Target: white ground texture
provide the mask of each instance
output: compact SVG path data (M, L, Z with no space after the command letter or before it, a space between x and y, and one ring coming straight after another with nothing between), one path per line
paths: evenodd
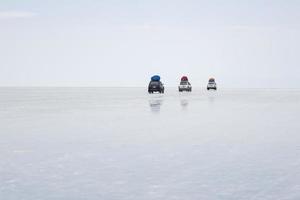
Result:
M180 93L174 88L166 88L166 94L147 94L146 88L0 88L0 199L7 200L100 200L210 200L300 200L300 90L229 90L207 91L203 89L196 89L191 93Z

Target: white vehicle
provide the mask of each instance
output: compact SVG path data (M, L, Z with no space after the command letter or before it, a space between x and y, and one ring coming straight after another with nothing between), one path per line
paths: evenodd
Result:
M179 87L178 85L179 92L186 91L191 92L192 91L192 87L190 83L187 81L181 81Z
M217 86L214 78L210 78L207 86L207 90L208 90L212 89L217 90Z

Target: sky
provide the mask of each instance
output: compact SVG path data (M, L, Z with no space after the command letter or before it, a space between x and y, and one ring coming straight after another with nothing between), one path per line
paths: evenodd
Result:
M213 0L209 1L195 0L91 0L0 0L0 86L125 86L135 86L142 87L147 86L151 76L158 73L165 85L172 87L178 85L181 75L187 75L194 87L205 87L209 78L214 76L219 86L225 88L300 88L300 0Z

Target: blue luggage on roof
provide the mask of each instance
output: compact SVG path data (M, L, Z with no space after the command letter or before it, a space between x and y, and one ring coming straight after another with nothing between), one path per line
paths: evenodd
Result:
M159 75L155 75L151 77L151 81L160 81L160 76Z

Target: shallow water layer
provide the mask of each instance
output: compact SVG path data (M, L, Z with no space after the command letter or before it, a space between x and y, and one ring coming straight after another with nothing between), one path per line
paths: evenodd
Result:
M300 199L300 90L228 90L209 91L195 88L192 93L178 93L175 88L166 88L166 94L148 94L144 88L0 88L0 197L5 200L64 199L123 199L127 200L188 199L225 200L240 199L250 200Z

